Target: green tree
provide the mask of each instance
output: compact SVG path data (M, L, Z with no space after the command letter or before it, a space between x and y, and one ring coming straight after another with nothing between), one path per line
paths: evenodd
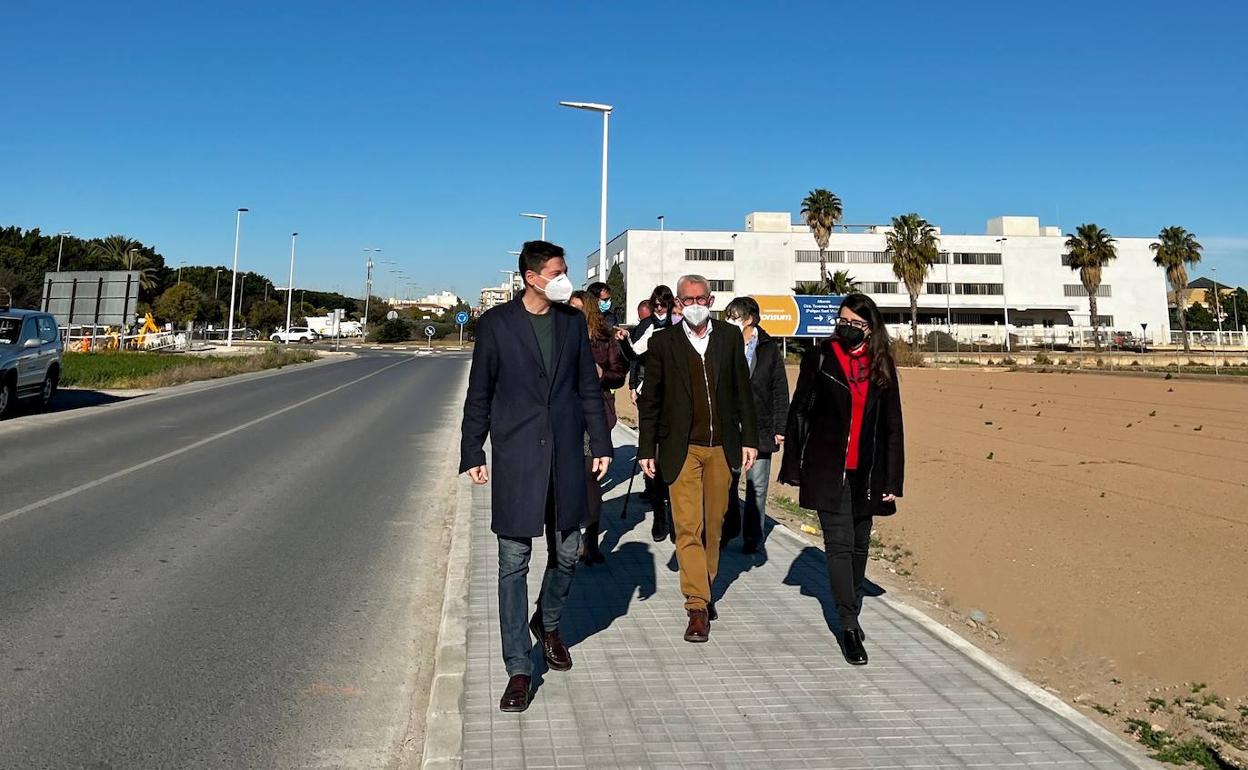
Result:
M384 343L401 342L407 341L411 338L412 324L402 318L391 320L385 320L374 329L370 335L372 341Z
M859 282L849 274L848 270L840 270L833 273L829 282L830 293L843 296L860 292Z
M817 296L828 295L832 293L827 283L819 281L805 281L801 282L797 282L793 288L794 295Z
M624 278L620 264L618 263L611 267L606 282L611 293L612 304L611 309L621 321L625 320L628 306Z
M190 284L183 283L169 288L156 299L153 307L155 316L160 320L172 323L176 326L182 326L188 322L192 322L198 319L202 312L205 298L199 290Z
M826 285L829 281L826 259L826 252L832 230L843 214L842 200L828 189L818 188L811 191L802 202L800 213L804 221L811 229L816 241L819 252L820 280Z
M1165 271L1166 278L1176 298L1176 306L1181 310L1177 314L1183 340L1184 350L1190 353L1190 342L1187 335L1186 313L1182 312L1187 294L1188 275L1187 266L1200 262L1202 246L1195 239L1193 234L1178 226L1164 227L1158 235L1159 242L1150 244L1150 248L1154 253L1154 263Z
M939 256L939 246L935 228L915 212L892 218L892 226L886 237L886 252L891 257L894 275L906 286L910 301L913 347L918 348L917 319L917 300L930 267Z
M259 330L266 336L278 327L285 324L285 305L274 300L270 300L257 302L252 305L247 314L248 325Z
M1217 323L1213 314L1199 302L1194 302L1183 312L1185 328L1194 331L1213 331L1217 329Z
M1116 258L1116 241L1107 231L1092 223L1078 225L1075 234L1067 234L1066 246L1070 269L1078 272L1082 283L1088 295L1091 320L1094 334L1094 344L1098 353L1101 349L1101 344L1096 297L1101 281L1103 267Z

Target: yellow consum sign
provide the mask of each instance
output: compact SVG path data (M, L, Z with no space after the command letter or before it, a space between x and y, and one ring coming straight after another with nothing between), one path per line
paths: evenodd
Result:
M760 310L760 325L770 334L774 336L785 337L795 336L799 325L800 316L796 300L793 295L750 295L758 303Z

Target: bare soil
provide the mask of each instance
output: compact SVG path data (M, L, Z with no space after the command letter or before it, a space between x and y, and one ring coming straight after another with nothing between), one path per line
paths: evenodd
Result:
M895 517L876 520L878 540L869 576L1112 728L1125 729L1128 719L1142 719L1166 741L1196 738L1234 766L1244 766L1248 705L1248 383L1098 375L971 370L907 369L902 374L907 460L906 494ZM773 500L772 515L793 525L812 523L790 500ZM619 401L622 418L635 415L625 391ZM774 495L794 499L796 490L777 485Z

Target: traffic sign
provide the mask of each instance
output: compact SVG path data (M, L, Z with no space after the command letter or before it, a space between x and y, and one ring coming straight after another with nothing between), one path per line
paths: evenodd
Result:
M436 332L436 328L431 324L426 324L423 329L424 334L430 339L435 336Z
M397 311L392 310L387 313L387 319L392 321L398 319L399 315Z
M466 324L469 319L469 315L467 311L461 311L456 314L455 319L456 323L462 326Z

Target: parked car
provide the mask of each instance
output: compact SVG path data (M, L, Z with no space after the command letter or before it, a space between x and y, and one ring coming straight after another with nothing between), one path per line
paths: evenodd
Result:
M0 418L8 416L14 409L19 399L28 398L37 399L39 407L47 407L55 396L62 368L63 344L53 315L36 311L12 309L0 305Z
M270 340L274 342L289 343L296 342L306 344L314 342L321 336L318 333L307 327L297 327L292 327L288 330L279 330L270 335Z

